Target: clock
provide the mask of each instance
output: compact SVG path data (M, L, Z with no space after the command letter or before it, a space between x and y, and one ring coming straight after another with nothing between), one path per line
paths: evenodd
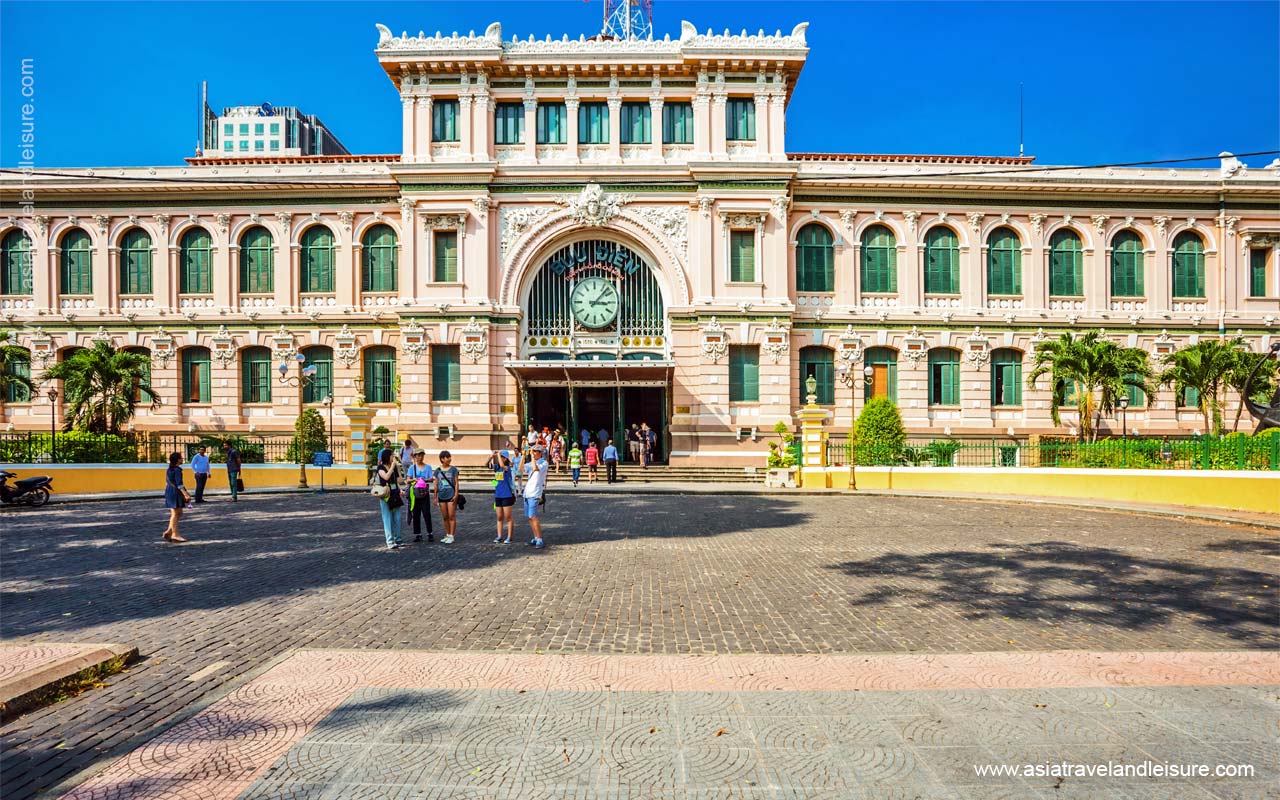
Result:
M616 319L619 309L619 295L613 283L601 277L588 277L575 285L570 298L570 306L575 319L584 327L598 329L606 327Z

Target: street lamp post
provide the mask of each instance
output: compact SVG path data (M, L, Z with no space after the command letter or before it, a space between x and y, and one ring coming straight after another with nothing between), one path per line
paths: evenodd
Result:
M278 365L279 381L282 385L296 386L298 390L298 416L300 420L303 409L304 388L312 383L316 378L317 368L314 364L305 366L306 356L299 352L295 357L295 362L298 368L298 376L288 376L289 363L285 362ZM295 424L295 446L300 468L298 488L304 489L309 488L306 477L303 440Z
M51 414L51 433L50 456L51 463L56 463L56 414L57 402L59 395L57 388L50 388L46 394L50 402Z
M849 446L849 467L850 471L849 482L850 491L857 489L856 482L856 466L857 462L856 445L856 419L850 431ZM870 365L865 365L862 371L862 384L868 388L872 386L874 377L874 368ZM853 386L855 381L851 367L846 366L839 370L849 386Z
M328 417L327 448L330 453L333 453L332 442L333 414L334 398L331 392L324 398L323 403L327 407Z
M1122 467L1127 467L1127 408L1129 404L1129 399L1127 395L1122 395L1117 402L1122 418Z

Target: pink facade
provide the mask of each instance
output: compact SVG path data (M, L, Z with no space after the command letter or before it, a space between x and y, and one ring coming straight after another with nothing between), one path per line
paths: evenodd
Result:
M338 408L366 396L380 423L472 462L528 422L612 430L643 420L663 432L663 452L676 462L759 466L771 428L802 403L802 369L817 369L829 386L833 431L846 431L865 401L864 366L873 366L872 391L893 392L913 435L1017 436L1068 431L1049 421L1047 385L993 390L992 382L1024 379L1037 341L1100 327L1119 343L1161 355L1204 338L1240 334L1259 352L1280 332L1280 163L1247 166L1227 155L1216 169L1047 169L1018 158L787 153L784 111L807 54L803 24L788 34L700 34L686 23L680 39L654 41L506 40L495 23L482 36L394 36L383 27L375 53L401 95L403 153L349 157L203 158L175 167L59 170L63 177L5 178L0 230L8 257L28 246L31 286L10 280L0 301L6 325L32 353L34 377L63 350L102 339L149 350L162 407L138 416L139 429L289 431L298 409L299 391L273 382L268 398L247 389L246 347L268 348L273 364L299 353L331 358L331 390ZM1204 427L1199 414L1165 389L1128 412L1128 430L1144 434L1190 433ZM0 424L47 430L52 409L40 398L4 404ZM954 361L954 385L939 389L929 364ZM208 236L208 282L200 271L194 229ZM613 302L622 307L603 325L585 323ZM68 243L87 235L88 260Z

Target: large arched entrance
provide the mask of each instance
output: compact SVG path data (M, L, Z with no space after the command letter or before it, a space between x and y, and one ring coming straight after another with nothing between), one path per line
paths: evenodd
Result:
M576 441L613 439L624 461L631 459L630 442L639 430L655 430L653 447L657 460L666 460L671 377L670 338L663 284L647 256L624 243L609 238L588 238L569 242L545 255L521 299L522 315L519 361L507 363L520 385L524 425L563 430Z

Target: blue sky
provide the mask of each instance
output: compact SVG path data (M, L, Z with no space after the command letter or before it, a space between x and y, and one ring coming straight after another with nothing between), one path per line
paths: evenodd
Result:
M789 29L806 19L811 53L788 110L788 150L905 153L1016 154L1018 149L1018 83L1025 83L1027 153L1048 164L1112 163L1280 149L1280 2L1015 3L681 2L655 0L655 31L677 36L682 18L704 29ZM394 153L400 146L400 103L373 55L378 21L395 30L481 31L494 19L502 21L505 38L599 32L602 1L525 2L52 2L0 0L0 166L16 165L21 58L34 58L38 167L175 164L193 153L199 81L208 80L213 107L268 101L318 114L354 153Z

